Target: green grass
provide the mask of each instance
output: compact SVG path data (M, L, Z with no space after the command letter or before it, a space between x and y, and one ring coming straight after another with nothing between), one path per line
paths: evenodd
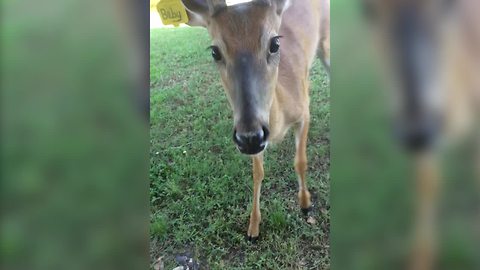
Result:
M261 239L253 245L245 240L252 194L251 160L236 150L231 139L232 115L217 71L206 48L210 43L206 30L197 28L151 29L150 76L151 103L150 140L151 260L163 255L166 269L175 268L175 254L190 251L205 269L329 269L329 136L329 80L319 61L316 61L311 73L311 127L309 135L308 155L309 159L308 182L315 208L312 214L318 223L311 225L306 223L297 204L297 179L293 168L294 142L292 131L281 144L269 147L265 154L265 179L262 186L261 207L262 212Z

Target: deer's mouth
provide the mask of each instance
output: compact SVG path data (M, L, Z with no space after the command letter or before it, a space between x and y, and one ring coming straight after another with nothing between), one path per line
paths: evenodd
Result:
M257 146L251 147L252 146L242 147L238 145L237 144L237 148L242 154L251 155L255 155L260 153L265 150L268 144L268 142L266 142L262 144Z

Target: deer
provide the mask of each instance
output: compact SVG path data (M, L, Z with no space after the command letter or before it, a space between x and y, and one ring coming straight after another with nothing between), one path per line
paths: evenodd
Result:
M309 105L309 71L318 52L324 64L329 66L329 33L328 20L329 8L327 0L290 1L286 0L270 0L236 1L241 3L232 4L230 0L181 0L189 17L188 25L205 27L212 41L210 48L212 58L218 69L229 104L233 112L233 141L239 151L243 154L251 156L253 176L253 201L247 233L247 240L254 242L258 239L261 219L260 202L261 183L264 178L263 154L269 143L279 143L291 127L295 128L296 146L294 166L298 179L298 203L303 212L308 213L312 205L311 197L306 180L307 161L306 148L310 120Z
M469 136L480 138L479 128L480 102L480 55L479 51L480 37L479 1L471 0L444 1L430 0L361 0L360 3L371 30L371 36L382 53L382 69L387 70L387 87L394 98L392 114L396 137L403 148L414 163L416 187L416 201L414 217L412 254L408 264L408 269L421 270L436 269L437 232L439 192L443 175L440 162L443 150L456 144ZM480 150L477 161L472 161L480 169ZM479 148L480 140L472 146Z

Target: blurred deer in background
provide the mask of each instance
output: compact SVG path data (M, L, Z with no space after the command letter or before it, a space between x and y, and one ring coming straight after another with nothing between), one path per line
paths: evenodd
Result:
M469 135L479 138L480 76L480 0L362 0L361 3L374 34L389 74L389 81L394 98L393 111L396 135L401 145L408 150L409 154L416 164L417 196L413 253L410 269L435 269L437 205L440 181L442 175L439 164L439 153L445 146L454 144ZM478 160L475 165L480 168Z
M290 127L294 126L296 133L296 150L294 166L298 176L299 189L298 196L300 208L306 212L311 206L311 196L306 183L307 158L306 153L307 136L310 122L309 105L309 71L318 50L325 65L329 65L329 5L327 0L307 0L303 1L271 0L237 1L242 3L230 5L232 1L182 0L189 16L189 25L206 27L212 40L211 53L220 73L223 85L233 112L234 119L233 140L239 151L252 157L254 186L253 203L247 235L249 240L257 240L259 233L260 215L260 195L261 183L264 177L263 162L263 153L269 142L280 142Z

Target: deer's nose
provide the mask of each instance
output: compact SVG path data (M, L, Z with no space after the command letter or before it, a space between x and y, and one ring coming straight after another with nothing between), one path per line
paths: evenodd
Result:
M266 146L269 132L265 126L260 129L252 132L237 132L237 130L234 130L233 139L238 148L241 153L251 155L257 154L264 150Z
M428 149L431 148L434 140L434 136L435 134L430 130L414 130L416 131L411 131L404 134L403 135L402 141L407 150L411 152L420 152Z
M401 128L400 129L397 127L396 134L402 145L410 152L419 152L423 151L428 150L433 147L439 134L440 130L440 125L435 121L424 122L426 121L416 124Z

